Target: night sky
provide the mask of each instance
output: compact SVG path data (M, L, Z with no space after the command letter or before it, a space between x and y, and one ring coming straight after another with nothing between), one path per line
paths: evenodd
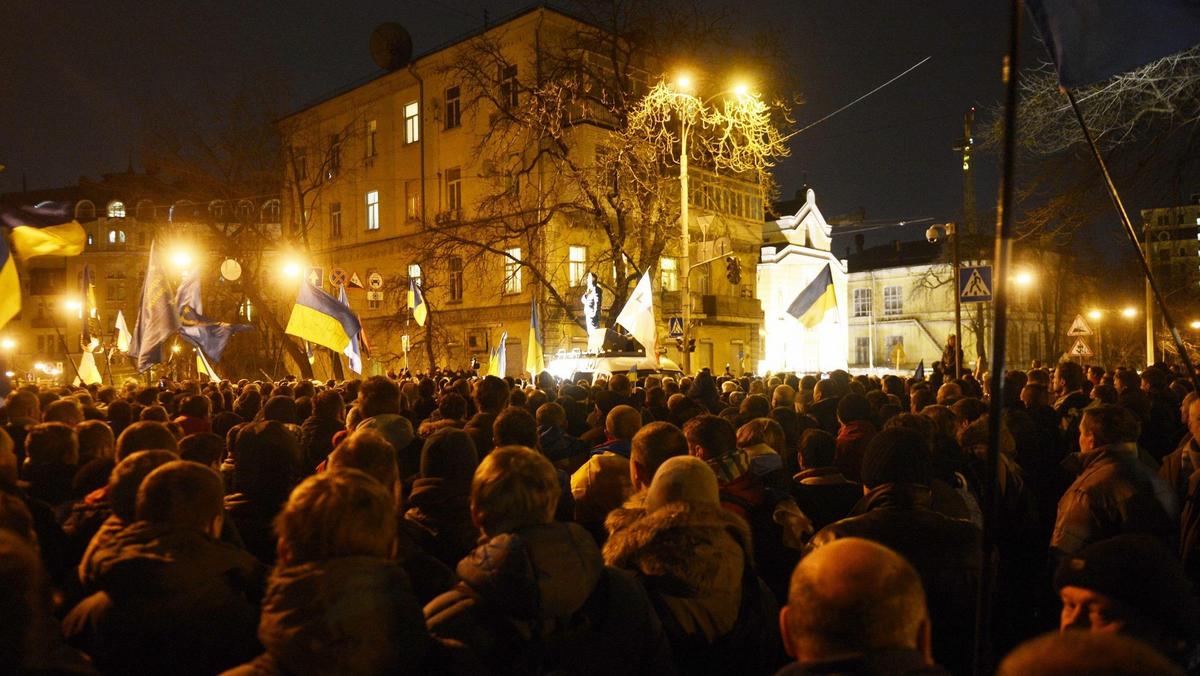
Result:
M367 51L368 34L381 21L398 21L410 29L418 53L482 25L485 7L492 21L526 5L514 0L423 0L332 3L325 0L294 0L286 3L113 0L97 3L6 0L0 8L0 160L0 191L20 190L23 173L31 189L71 184L80 176L125 170L132 152L136 169L143 113L162 97L202 100L211 92L234 88L260 77L286 82L289 94L279 107L282 113L378 72ZM777 176L786 197L808 180L827 218L863 209L872 222L958 218L962 203L961 171L952 146L961 135L962 113L970 106L992 107L1000 98L999 70L1006 39L1007 3L930 0L925 2L760 0L740 3L730 28L747 39L771 29L788 49L789 66L798 76L806 104L795 112L801 127L826 115L929 56L933 59L895 84L797 137ZM982 156L977 166L978 203L983 208L995 203L995 156ZM925 225L871 231L873 241L916 236ZM1027 53L1040 58L1042 47L1029 41Z

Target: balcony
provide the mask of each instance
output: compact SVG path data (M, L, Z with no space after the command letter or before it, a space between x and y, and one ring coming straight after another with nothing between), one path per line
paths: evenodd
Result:
M691 293L693 317L698 319L741 320L757 322L764 318L760 302L757 298L748 298L731 295L707 294ZM680 303L680 292L662 292L662 314L666 316L677 316L681 314Z

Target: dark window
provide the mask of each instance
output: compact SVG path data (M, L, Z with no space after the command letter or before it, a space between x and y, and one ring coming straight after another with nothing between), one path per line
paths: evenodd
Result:
M457 85L446 89L445 94L445 128L450 129L459 127L461 123L461 112L460 89Z

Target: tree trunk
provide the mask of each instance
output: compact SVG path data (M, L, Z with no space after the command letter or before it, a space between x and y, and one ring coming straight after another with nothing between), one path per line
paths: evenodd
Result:
M272 331L277 333L281 336L283 345L288 354L298 366L300 370L300 377L310 381L313 377L312 365L308 362L306 353L293 337L284 332L284 327L268 308L257 288L255 283L250 279L243 286L246 297L256 306L260 309L260 313Z

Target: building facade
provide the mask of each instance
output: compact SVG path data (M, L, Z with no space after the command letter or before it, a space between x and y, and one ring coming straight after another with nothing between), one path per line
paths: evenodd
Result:
M759 357L761 314L751 269L757 260L763 211L758 185L698 169L690 172L692 263L719 259L682 270L677 225L662 227L661 213L678 209L679 182L672 180L645 212L658 211L657 227L636 216L618 220L607 205L590 204L594 197L620 199L619 183L639 178L614 174L589 176L587 169L622 149L612 147L612 122L582 102L543 112L555 116L554 153L504 127L505 119L545 103L529 94L531 86L554 87L551 76L585 25L558 11L539 6L297 112L281 121L289 175L285 176L285 224L298 233L310 265L323 271L323 287L336 294L328 274L376 281L376 288L347 289L351 306L362 319L372 348L364 374L430 366L465 367L474 358L484 365L503 334L507 336L507 376L524 372L532 303L539 305L546 357L587 347L581 300L587 275L594 272L604 290L603 317L612 322L614 291L631 290L642 270L651 270L660 330L659 347L677 361L681 354L667 333L671 318L679 316L681 277L690 275L696 351L692 368L753 367ZM418 279L430 312L426 327L417 327L406 307L409 280ZM642 91L658 75L645 63L630 66L631 92ZM724 273L724 257L738 257L744 278L730 281ZM589 189L588 180L613 182L613 196ZM301 196L294 187L314 184L314 170L320 187ZM476 73L462 64L488 63ZM571 53L586 65L591 55Z

